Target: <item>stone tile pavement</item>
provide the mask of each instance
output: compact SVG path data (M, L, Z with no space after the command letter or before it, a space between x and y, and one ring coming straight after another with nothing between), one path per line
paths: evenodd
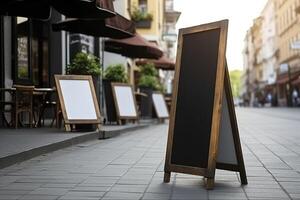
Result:
M167 184L163 183L163 169L168 125L156 125L143 130L133 131L110 139L93 141L80 144L40 156L24 162L0 170L0 199L7 199L50 200L54 199L65 200L128 199L132 200L137 199L218 199L222 200L229 199L300 199L300 122L300 109L258 109L238 108L237 111L244 156L249 184L243 188L240 184L238 174L231 172L217 170L215 190L207 191L204 187L202 177L189 175L172 173L171 182Z
M87 141L106 138L113 137L122 133L144 128L149 126L149 122L144 120L138 124L114 125L106 125L102 126L100 131L91 131L86 130L70 132L65 132L63 128L59 129L55 128L49 128L45 127L41 128L22 128L18 129L10 128L0 128L0 169L29 159L40 155L64 148Z

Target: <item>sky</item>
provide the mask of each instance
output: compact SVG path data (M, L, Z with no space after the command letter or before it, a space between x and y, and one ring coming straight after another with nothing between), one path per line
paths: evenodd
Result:
M236 69L243 70L243 57L242 53L244 45L244 39L247 31L251 26L253 24L253 20L260 15L260 14L267 2L267 0L174 0L174 10L182 12L177 24L177 29L193 26L224 19L229 19L229 25L227 43L227 51L226 55L229 69L232 70Z

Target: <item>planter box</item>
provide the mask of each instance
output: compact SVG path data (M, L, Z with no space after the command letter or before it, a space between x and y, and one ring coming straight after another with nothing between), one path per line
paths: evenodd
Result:
M117 122L116 108L115 107L113 95L112 91L111 82L112 81L107 80L103 80L104 92L105 99L106 113L106 121L109 122Z
M151 22L153 21L149 20L140 20L142 21L137 21L135 22L136 28L151 28Z
M153 114L153 108L152 97L153 89L146 87L140 87L140 92L144 93L148 95L147 97L142 97L141 100L140 107L141 117L144 118L152 118Z

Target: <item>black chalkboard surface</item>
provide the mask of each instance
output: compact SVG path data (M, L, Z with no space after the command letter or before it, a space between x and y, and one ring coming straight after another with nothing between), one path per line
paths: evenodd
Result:
M173 94L172 108L170 114L170 122L165 165L165 172L164 181L169 182L171 172L177 172L197 175L201 175L207 178L207 188L213 188L215 171L216 167L223 169L237 171L242 171L244 168L233 104L229 85L225 80L229 80L229 78L223 79L229 74L226 70L226 43L228 24L228 20L224 20L216 22L188 28L180 29L178 45ZM221 147L225 147L232 146L231 151L218 155L220 128L224 128L229 130L223 130L221 135L224 140L220 142ZM222 105L226 107L225 114L222 110ZM217 158L222 162L217 164ZM247 179L243 176L242 181ZM227 100L223 101L223 96ZM223 122L221 127L221 119Z
M182 165L186 165L194 167L198 167L207 168L208 164L208 158L213 110L215 84L218 58L218 53L220 33L220 29L213 29L197 33L187 34L183 36L183 42L181 58L181 66L178 87L176 111L172 151L171 163ZM201 154L195 152L201 152Z

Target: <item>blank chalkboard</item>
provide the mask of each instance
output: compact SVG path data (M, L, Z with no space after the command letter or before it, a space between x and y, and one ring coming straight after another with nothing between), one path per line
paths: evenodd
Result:
M226 43L228 24L227 20L211 23L183 29L179 30L179 39L177 53L171 112L165 166L164 182L169 182L171 172L179 172L197 175L201 175L207 178L207 186L210 190L214 184L214 177L216 168L240 172L242 185L247 183L244 167L234 109L232 101L229 78L227 70L225 52L226 54ZM220 153L218 148L224 152Z
M218 53L220 33L220 29L214 29L197 33L187 34L183 35L180 75L178 86L176 112L174 127L174 133L171 163L181 165L185 165L195 167L207 168L208 164L208 157L210 141L213 109L214 101L216 76L218 60Z

